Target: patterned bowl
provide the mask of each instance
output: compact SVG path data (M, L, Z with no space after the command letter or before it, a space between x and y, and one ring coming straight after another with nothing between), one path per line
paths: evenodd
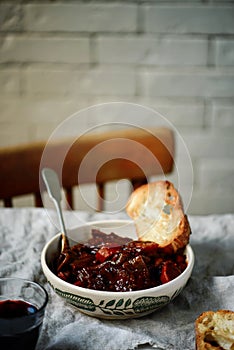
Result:
M178 277L169 282L159 286L143 290L126 292L114 292L93 290L76 286L62 280L53 273L50 267L55 256L58 252L61 233L59 233L46 244L41 255L41 262L43 271L49 283L57 294L76 307L80 311L94 317L110 319L121 319L141 317L153 312L166 305L179 294L186 284L191 275L194 263L194 254L189 244L185 251L187 258L187 267ZM114 232L121 236L127 236L136 240L136 236L135 227L132 221L126 220L117 220L113 221L101 221L88 223L68 232L70 238L76 241L85 242L90 238L92 228L96 228L106 233Z

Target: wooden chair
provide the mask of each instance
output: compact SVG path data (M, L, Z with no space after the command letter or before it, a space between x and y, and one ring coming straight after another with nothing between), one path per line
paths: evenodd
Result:
M174 146L174 136L172 130L165 128L138 128L130 129L125 129L84 135L78 138L74 142L70 139L66 139L48 144L45 142L38 142L20 146L0 149L0 198L6 207L13 207L13 197L30 194L34 194L35 200L35 206L43 206L40 183L41 183L40 172L41 166L53 168L57 173L61 173L61 184L65 191L67 200L70 208L74 208L73 193L73 188L78 185L96 183L99 195L97 210L104 210L103 204L105 197L105 185L107 182L121 179L129 179L134 189L147 182L150 176L167 174L171 172L173 168Z

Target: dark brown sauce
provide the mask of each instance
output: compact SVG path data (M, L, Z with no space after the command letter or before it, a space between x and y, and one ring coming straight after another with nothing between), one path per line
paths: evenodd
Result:
M133 241L129 238L120 237L114 233L106 234L98 230L92 230L92 237L87 244L78 244L64 251L55 262L55 272L57 276L66 281L81 287L106 291L116 291L120 292L147 289L166 283L177 277L184 271L187 266L186 258L183 249L176 253L166 251L166 249L161 248L154 242Z

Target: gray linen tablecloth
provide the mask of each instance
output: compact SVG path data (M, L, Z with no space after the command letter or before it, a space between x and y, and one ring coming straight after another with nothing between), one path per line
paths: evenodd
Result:
M96 319L82 314L73 307L68 305L58 296L54 292L47 283L41 269L40 257L43 246L58 230L55 225L56 221L56 213L52 210L30 208L16 209L2 209L0 211L0 277L16 276L36 281L44 285L49 294L49 301L41 336L38 343L37 350L87 350L124 350L133 349L192 350L195 346L194 321L200 313L207 310L228 309L234 310L234 215L193 216L189 217L192 233L190 242L195 254L195 264L192 276L182 293L167 306L146 317L128 320L114 321ZM108 219L127 219L125 213L109 215L103 213L95 214L89 214L85 212L66 212L65 219L67 223L75 225L77 220L81 222Z

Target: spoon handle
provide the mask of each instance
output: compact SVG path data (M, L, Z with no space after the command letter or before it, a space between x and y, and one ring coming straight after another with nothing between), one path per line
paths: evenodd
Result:
M61 231L66 235L66 230L62 212L61 205L61 198L62 200L61 194L61 190L59 180L56 172L53 170L49 168L44 168L42 171L42 177L44 182L46 186L47 191L54 204L58 214Z

